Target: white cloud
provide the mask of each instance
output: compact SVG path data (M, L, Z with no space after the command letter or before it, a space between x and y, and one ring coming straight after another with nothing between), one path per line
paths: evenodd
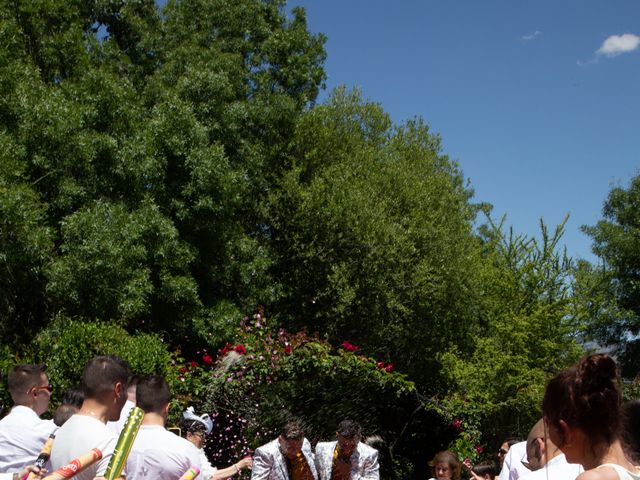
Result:
M542 32L538 30L536 30L536 31L529 35L525 35L520 38L523 40L528 41L532 40L536 37L542 34Z
M628 33L621 35L612 35L605 40L600 48L596 51L596 55L604 55L609 57L613 57L618 55L636 50L640 45L640 36Z

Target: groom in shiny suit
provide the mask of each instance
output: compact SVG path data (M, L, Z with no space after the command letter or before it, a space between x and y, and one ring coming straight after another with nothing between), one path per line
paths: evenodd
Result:
M313 455L309 441L304 436L304 430L300 421L295 418L286 422L278 438L256 449L254 453L251 480L318 480Z
M315 456L319 480L379 480L379 474L378 451L360 441L361 435L361 428L359 424L350 420L343 420L339 425L336 434L337 441L327 442L320 442L316 445Z

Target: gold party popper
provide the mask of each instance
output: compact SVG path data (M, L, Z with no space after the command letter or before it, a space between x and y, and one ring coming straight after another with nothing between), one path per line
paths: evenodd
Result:
M131 411L116 444L115 448L108 465L105 475L105 480L116 480L121 474L135 439L145 412L140 407L134 407Z

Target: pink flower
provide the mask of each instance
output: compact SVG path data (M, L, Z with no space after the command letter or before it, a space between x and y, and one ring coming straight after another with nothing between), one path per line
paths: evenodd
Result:
M183 374L187 372L187 368L183 367L182 366L179 370L180 374Z
M210 365L211 364L213 364L213 359L210 355L206 354L202 357L203 362Z
M390 363L386 365L385 370L387 373L391 373L393 370L393 364Z
M240 344L236 346L234 350L241 355L245 355L247 352L247 350L245 346Z
M462 421L461 420L456 418L452 422L452 426L457 429L460 429L462 425Z
M359 350L359 347L350 343L349 341L344 341L342 344L342 348L346 350L351 352L355 352Z
M196 368L198 366L197 362L193 361L190 364L191 368Z
M286 345L284 349L284 351L287 355L288 354L292 353L292 347L290 345Z
M385 363L381 361L379 361L376 363L376 367L380 369L384 369L385 367Z
M469 469L473 468L471 462L469 458L465 458L462 463Z
M483 451L483 447L480 445L476 445L475 448L475 450L478 455L482 454Z

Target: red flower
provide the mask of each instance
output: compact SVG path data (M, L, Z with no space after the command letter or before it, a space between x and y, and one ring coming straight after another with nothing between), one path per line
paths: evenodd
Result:
M359 350L359 347L350 343L349 341L345 341L342 343L342 347L346 350L351 352L355 352Z
M286 347L285 345L284 352L288 354L292 353L292 347L289 345L287 345Z
M234 349L234 345L231 343L227 343L224 348L220 350L220 355L223 356L227 354L230 351Z
M245 346L240 344L236 346L234 350L241 355L243 355L247 353L247 350Z
M179 370L179 373L182 374L186 373L187 372L187 368L183 367L182 366Z
M393 364L390 363L386 365L385 370L387 373L391 373L393 370Z
M376 363L376 367L380 369L384 369L385 367L385 363L382 361L380 361Z
M483 451L483 447L480 445L476 445L475 448L475 450L478 455L482 454Z
M454 419L452 422L452 426L457 429L460 429L462 425L462 421L459 419Z
M197 362L193 361L190 364L191 368L196 368L198 366Z
M207 364L213 364L213 359L210 355L206 354L202 357L203 362Z

